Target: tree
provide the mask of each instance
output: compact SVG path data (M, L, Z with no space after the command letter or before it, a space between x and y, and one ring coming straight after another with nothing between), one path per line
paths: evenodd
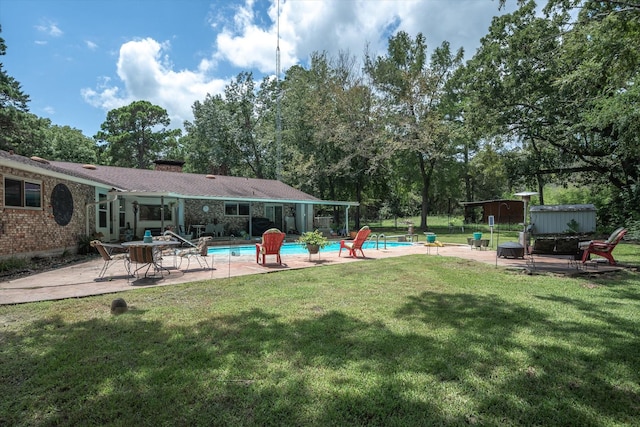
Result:
M637 166L637 153L639 148L640 96L637 71L640 67L640 54L635 46L640 38L640 4L630 1L594 1L550 0L545 8L546 16L537 16L534 2L519 2L521 6L516 12L495 19L477 54L470 62L476 82L473 93L476 111L482 111L486 118L501 127L501 133L521 143L523 150L521 176L537 177L539 190L553 177L571 175L573 181L587 185L595 192L613 187L615 211L638 218L640 170Z
M180 135L181 130L169 130L165 128L171 123L166 110L158 106L153 105L147 101L134 101L129 105L109 111L106 120L101 126L101 131L96 134L95 139L106 144L103 155L104 159L108 164L125 167L134 167L142 169L150 168L153 162L171 148L171 143L175 142L175 138ZM161 125L165 127L156 130Z
M387 152L401 157L403 165L409 168L417 168L420 177L421 207L421 228L426 230L430 188L436 165L446 157L454 155L444 112L440 108L447 80L461 63L463 56L462 48L455 54L451 53L449 43L445 41L433 52L430 63L427 59L427 48L424 36L419 33L413 41L406 32L401 32L390 38L386 55L372 58L367 55L365 68L382 99L382 106L393 143L387 147Z
M189 148L188 162L191 169L204 172L204 167L208 172L262 178L274 178L276 173L275 120L276 84L274 80L268 77L263 80L257 90L251 73L242 72L225 87L225 97L208 95L204 101L196 101L193 106L194 121L185 123L185 127L189 137L185 141Z
M562 101L562 95L552 83L559 73L558 53L561 43L561 22L565 22L566 16L550 19L538 16L534 2L529 2L513 13L494 18L489 32L482 40L481 47L465 67L464 73L456 76L464 81L466 104L465 126L476 131L477 136L493 143L499 149L503 141L512 146L520 145L523 149L519 158L523 169L514 171L514 175L510 176L512 184L529 185L535 178L542 199L544 181L542 175L535 173L541 168L554 168L570 160L560 154L552 145L562 128L562 117L566 115L568 106L563 110L558 108Z
M5 71L2 63L0 63L0 149L7 150L13 150L17 153L26 156L41 155L45 154L43 151L42 140L39 140L40 132L49 124L48 120L43 120L29 113L28 105L29 96L22 91L20 83ZM6 45L4 39L0 37L0 56L6 55Z
M212 173L224 175L231 175L231 166L235 164L235 151L231 152L225 148L230 138L227 131L230 121L228 117L224 100L220 95L208 95L202 102L196 101L192 107L194 122L185 122L186 135L182 140L186 150L186 170L197 173Z
M314 52L311 56L311 64L308 70L298 66L292 68L287 72L283 87L284 129L286 148L283 152L287 159L284 163L284 176L293 184L321 198L335 200L347 198L361 202L375 198L374 190L383 182L380 171L372 161L377 157L379 148L373 111L373 95L354 57L343 51L335 57L330 57L324 52ZM335 224L342 224L341 210L334 207L333 215ZM354 214L356 228L359 228L360 206Z
M51 147L53 151L51 159L56 160L80 163L97 163L96 145L94 140L82 134L80 130L72 128L68 126L57 126L55 125L48 128L46 134L47 145Z
M256 91L252 73L243 72L225 88L225 110L227 119L225 149L234 157L233 161L236 165L236 174L261 178L275 178L277 162L277 148L275 144L275 120L277 88L276 81L269 77L265 77Z

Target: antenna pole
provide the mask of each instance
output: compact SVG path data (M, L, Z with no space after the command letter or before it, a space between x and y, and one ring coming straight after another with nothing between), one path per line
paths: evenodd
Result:
M280 75L281 71L280 56L280 48L279 44L280 38L280 0L277 0L277 36L276 59L276 100L277 104L276 121L276 152L277 150L276 173L277 179L281 180L282 171L281 134L282 130L281 111L281 92Z

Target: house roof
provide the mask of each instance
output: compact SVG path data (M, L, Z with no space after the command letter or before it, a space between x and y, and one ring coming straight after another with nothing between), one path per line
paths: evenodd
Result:
M358 205L354 202L332 201L324 201L276 180L236 177L230 176L198 174L169 171L140 169L95 165L85 165L77 163L43 160L45 159L23 157L0 150L0 163L11 162L19 163L22 168L42 173L59 175L83 182L141 196L166 196L170 197L273 202L289 202L319 204Z

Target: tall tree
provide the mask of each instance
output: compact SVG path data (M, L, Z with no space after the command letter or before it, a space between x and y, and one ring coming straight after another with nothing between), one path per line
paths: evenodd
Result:
M51 147L53 151L51 159L56 160L80 163L96 163L97 159L96 145L94 140L82 134L80 130L72 128L68 126L57 126L55 125L48 128L46 135L47 145Z
M561 43L561 23L566 21L566 16L550 19L538 16L534 2L528 2L515 12L494 18L489 32L482 40L481 47L465 67L464 77L468 107L465 124L469 128L479 131L477 136L492 140L499 149L500 137L508 142L510 146L518 145L522 147L519 164L524 167L511 178L523 185L533 184L532 179L538 178L536 183L542 198L543 176L535 172L541 168L554 168L571 159L565 158L551 145L557 138L562 125L562 118L570 111L570 106L558 109L562 102L562 95L551 83L557 78L559 70L558 55Z
M257 90L251 73L242 72L226 86L224 97L220 95L208 95L202 102L196 101L193 106L194 121L184 124L189 137L184 141L189 145L188 156L189 168L204 172L203 167L209 172L263 178L275 178L276 169L275 124L276 83L272 78L264 78Z
M637 152L640 147L639 132L640 113L637 107L640 100L638 73L640 66L640 54L635 47L640 39L640 5L635 1L550 0L545 8L546 16L538 16L534 2L520 2L520 8L516 12L495 19L477 54L470 63L475 72L474 98L481 101L474 106L484 113L487 120L501 123L503 134L508 134L522 143L523 153L530 161L521 163L527 170L522 176L537 176L540 189L554 175L571 174L572 180L589 186L593 192L612 186L617 211L636 218L640 217L638 206L640 202L640 170L637 166Z
M365 66L374 86L383 99L383 108L393 142L386 152L400 156L404 159L403 164L417 169L420 178L421 206L421 228L426 230L430 187L436 166L446 156L453 155L452 147L444 112L439 108L445 93L445 84L462 61L463 55L462 49L453 54L447 41L435 49L429 62L427 58L427 46L423 34L418 34L414 40L404 31L390 37L386 55L373 58L367 56Z
M636 1L622 0L618 1L586 1L581 3L577 19L565 38L563 46L562 59L566 65L557 86L564 93L572 94L572 101L580 107L575 119L568 128L561 149L576 156L580 165L592 169L592 173L582 174L582 182L613 187L615 211L623 213L612 220L618 223L632 218L640 222L640 169L637 161L640 148L640 53L636 47L640 37L640 4ZM567 4L552 0L547 10L551 13L566 13ZM610 203L604 210L612 208Z
M237 164L236 151L226 149L229 139L228 130L230 123L224 100L220 95L211 96L209 93L203 101L196 101L192 107L194 122L185 122L186 135L182 140L186 150L186 169L192 172L201 173L211 173L223 175L231 175L231 166Z
M112 165L145 169L150 168L153 162L171 148L171 145L182 131L178 130L170 130L166 128L171 123L166 110L147 101L134 101L129 105L109 111L106 120L101 126L101 130L96 134L95 139L106 144L103 160Z
M326 52L313 52L309 69L293 66L286 74L284 85L284 129L287 160L284 164L285 177L305 190L321 198L336 200L345 198L362 202L375 197L371 191L382 182L379 169L372 162L378 152L373 109L373 96L370 88L364 81L364 77L355 58L346 52L340 52L336 57L329 57ZM334 208L334 223L342 224L341 210ZM354 226L359 227L359 206L352 218L356 218Z
M50 152L43 142L42 134L51 121L47 119L42 119L30 113L28 108L29 96L24 93L19 82L7 73L0 61L0 149L7 150L12 150L21 155L30 156L36 155L45 157ZM0 37L0 56L5 56L7 47L4 39Z

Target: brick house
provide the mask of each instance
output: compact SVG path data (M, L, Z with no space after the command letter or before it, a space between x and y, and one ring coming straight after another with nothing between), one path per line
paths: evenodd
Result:
M216 237L230 236L259 236L266 226L274 226L290 234L312 230L317 223L314 217L314 206L325 205L345 207L347 222L349 208L358 203L343 201L323 201L276 180L259 179L214 175L182 173L182 162L158 161L154 170L147 170L52 161L35 157L29 158L0 150L0 175L2 182L0 193L0 259L9 257L59 254L65 251L75 252L80 237L101 234L102 241L122 241L141 237L146 229L158 234L168 228L185 235L209 234Z

